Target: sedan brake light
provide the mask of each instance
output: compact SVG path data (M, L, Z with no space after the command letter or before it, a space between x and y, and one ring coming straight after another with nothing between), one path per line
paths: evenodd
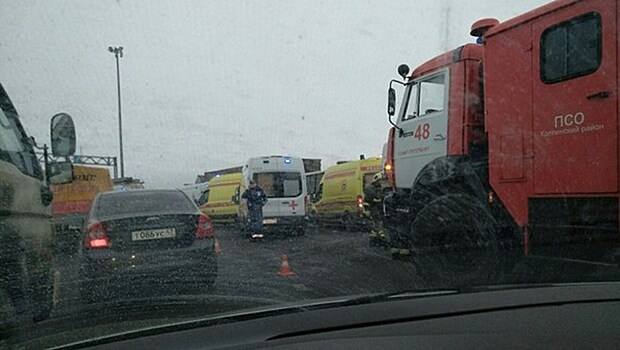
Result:
M200 239L204 238L213 237L214 235L214 231L212 223L210 217L205 214L203 214L199 216L196 234L195 233L196 238Z
M87 234L84 243L87 248L95 249L100 248L108 248L110 245L109 239L103 226L101 222L95 221L88 225Z

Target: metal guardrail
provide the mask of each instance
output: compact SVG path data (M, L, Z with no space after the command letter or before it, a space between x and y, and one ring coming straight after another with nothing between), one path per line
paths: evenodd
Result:
M73 164L80 164L100 166L105 166L112 167L114 172L114 178L117 178L117 157L103 156L81 155L73 155L70 159ZM38 162L44 163L44 154L41 152L37 152ZM49 157L53 161L59 158Z

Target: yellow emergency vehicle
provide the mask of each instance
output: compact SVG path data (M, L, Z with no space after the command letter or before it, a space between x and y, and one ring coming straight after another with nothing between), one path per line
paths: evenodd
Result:
M80 165L73 165L74 177L73 182L64 184L55 184L51 185L51 190L53 194L53 199L51 207L53 217L52 221L56 230L58 249L68 253L74 253L82 234L78 231L85 225L92 204L98 193L112 191L113 189L113 182L108 169L104 168Z
M55 216L59 216L77 213L78 214L87 215L91 208L91 204L98 193L112 191L113 185L108 169L79 165L73 165L74 173L74 181L68 184L52 185L51 190L53 194L52 213Z
M368 216L364 204L364 188L373 181L373 176L381 170L382 162L380 157L372 157L353 161L341 162L326 169L319 186L319 192L310 200L313 202L311 215L314 221L340 224L347 230L364 225L368 223Z
M202 212L210 216L214 222L227 223L235 222L238 210L238 204L234 203L232 199L241 180L241 173L234 173L217 176L208 181L208 187L203 194L201 201L207 201L200 208Z

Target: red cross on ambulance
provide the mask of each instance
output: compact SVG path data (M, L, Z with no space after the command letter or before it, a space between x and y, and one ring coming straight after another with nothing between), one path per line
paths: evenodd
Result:
M298 205L295 201L296 200L292 200L289 205L292 209L294 211Z

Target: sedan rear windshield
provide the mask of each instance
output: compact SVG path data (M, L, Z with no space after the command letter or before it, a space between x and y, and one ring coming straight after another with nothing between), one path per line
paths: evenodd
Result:
M155 192L151 191L134 191L107 194L100 197L96 210L97 217L131 214L152 213L179 212L195 212L197 207L182 193L178 191L159 191Z
M302 174L298 172L268 172L264 173L255 173L253 179L265 192L269 198L275 198L298 197L302 192Z

